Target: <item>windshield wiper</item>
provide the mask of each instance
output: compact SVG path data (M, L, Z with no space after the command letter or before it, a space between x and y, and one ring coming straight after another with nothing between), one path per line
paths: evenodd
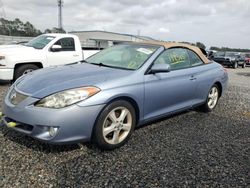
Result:
M130 71L134 69L132 69L123 67L113 66L101 63L97 63L87 62L87 63L99 66L101 67L102 66L103 67L107 67L117 69L130 70Z
M113 66L112 66L101 63L89 63L92 64L100 66L114 68L118 68Z
M82 60L79 62L84 63L89 63L89 62L85 60Z

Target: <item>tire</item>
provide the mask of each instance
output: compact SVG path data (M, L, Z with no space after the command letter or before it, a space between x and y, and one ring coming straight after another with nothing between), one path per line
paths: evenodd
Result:
M243 63L242 68L245 68L246 67L246 63Z
M29 72L39 69L39 67L33 64L23 64L25 65L21 65L15 69L14 76L14 81L23 75L28 73Z
M233 63L233 68L236 69L238 68L238 63L236 62Z
M136 116L134 107L128 102L123 100L117 100L106 106L102 112L100 114L97 120L93 131L92 140L100 149L111 150L120 147L126 143L134 130L134 129L136 122Z
M221 91L220 90L218 86L216 85L218 84L214 84L210 89L208 94L207 97L206 101L200 108L201 111L206 112L210 112L215 108L217 104L219 99L219 95ZM211 101L213 101L212 103L211 105Z

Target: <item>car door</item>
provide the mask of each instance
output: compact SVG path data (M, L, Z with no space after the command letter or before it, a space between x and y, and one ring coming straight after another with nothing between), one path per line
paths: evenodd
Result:
M204 102L207 98L208 93L211 87L214 83L215 76L216 77L219 73L214 68L211 64L204 64L204 63L199 57L196 53L188 49L187 50L191 64L192 74L195 79L196 84L195 93L194 97L195 95L194 105L200 104Z
M59 45L62 47L61 50L57 51L52 51L51 48L49 50L47 54L47 61L50 66L67 64L79 61L81 58L79 54L77 52L75 48L75 44L74 39L73 37L67 37L60 39L53 44L55 45Z
M161 115L172 112L192 106L195 98L196 79L193 75L193 71L191 67L189 57L186 49L182 48L174 48L165 50L155 61L154 64L161 63L165 63L170 65L171 71L162 73L150 74L146 74L144 80L145 97L144 106L144 118L145 120Z

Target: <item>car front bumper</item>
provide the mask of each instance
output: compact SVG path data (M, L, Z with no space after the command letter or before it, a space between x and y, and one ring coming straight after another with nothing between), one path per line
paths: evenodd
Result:
M30 103L34 103L37 99L29 97L19 104L20 105L15 106L10 103L7 96L4 102L3 111L2 124L16 131L23 133L41 141L53 144L67 144L88 141L91 139L92 131L97 117L100 112L103 108L105 104L83 107L77 105L73 105L62 109L52 109L36 107L33 105L27 105ZM55 136L50 136L49 131L50 126L58 129L58 130ZM10 122L14 125L15 126L10 126Z
M0 80L7 80L5 81L13 80L14 69L4 68L0 68Z

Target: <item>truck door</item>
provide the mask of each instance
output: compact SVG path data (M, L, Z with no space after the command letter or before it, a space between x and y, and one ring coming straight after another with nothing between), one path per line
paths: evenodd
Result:
M66 38L62 38L55 42L54 45L59 45L61 46L61 49L53 50L50 47L47 54L47 58L48 66L52 66L59 65L67 64L79 61L83 58L82 57L80 53L82 53L82 52L76 49L75 42L73 37L64 37ZM52 47L53 45L51 46Z

